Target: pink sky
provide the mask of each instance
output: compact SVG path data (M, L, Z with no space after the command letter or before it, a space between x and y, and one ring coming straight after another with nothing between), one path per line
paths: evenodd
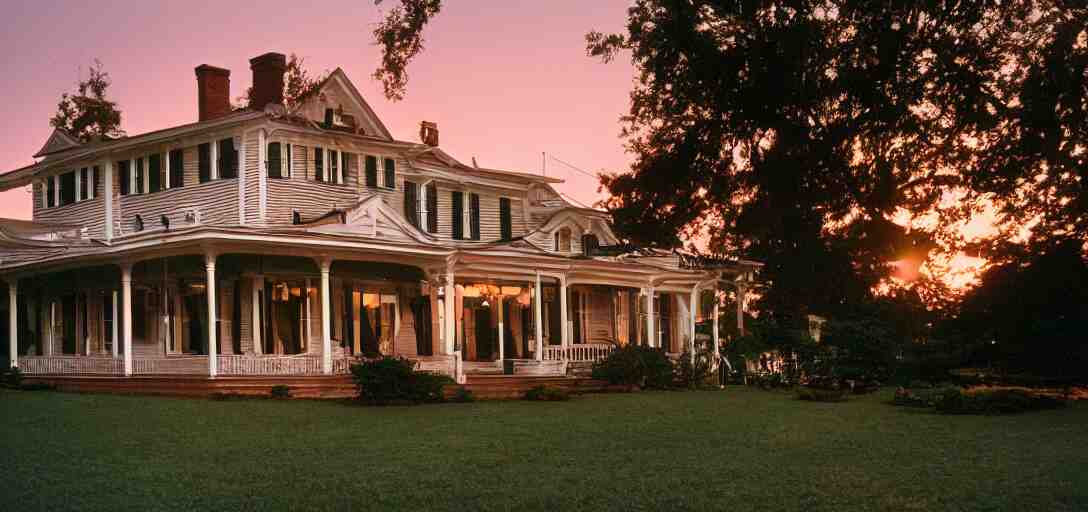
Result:
M0 83L7 134L0 142L0 172L27 165L52 130L47 123L62 92L71 90L92 59L99 58L114 81L109 93L123 111L123 127L130 135L195 121L197 104L194 67L204 63L232 69L232 98L241 94L251 82L248 58L270 51L299 54L313 72L342 66L397 139L417 141L420 120L439 122L442 148L468 164L474 155L481 166L540 173L542 151L588 171L626 170L631 158L623 150L617 119L626 112L634 72L627 59L605 64L584 55L584 35L588 30L622 31L628 0L521 2L495 1L450 1L427 29L425 52L411 64L408 93L402 102L386 102L379 83L369 78L380 59L370 33L382 14L369 0L306 2L265 1L256 6L221 7L221 2L44 2L8 5L0 38L4 52ZM597 200L597 181L549 160L548 174L569 180L557 188L580 202ZM0 217L30 218L30 198L24 188L0 193Z

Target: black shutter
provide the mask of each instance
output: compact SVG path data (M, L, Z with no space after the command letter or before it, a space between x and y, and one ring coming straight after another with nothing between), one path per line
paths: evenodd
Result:
M471 240L481 240L480 227L480 199L478 194L470 194L470 205L471 227Z
M333 124L334 118L334 110L330 108L325 108L324 125L325 128L331 128Z
M339 167L338 151L330 150L329 155L329 160L328 165L330 172L330 182L335 183L339 183Z
M384 161L384 185L386 188L395 189L395 169L396 167L394 158L386 158Z
M416 183L406 181L405 184L405 202L404 200L405 215L408 221L414 226L418 228L419 226L419 222L417 204L418 185Z
M219 140L218 156L219 164L219 179L232 179L237 177L238 167L237 151L234 149L233 138Z
M315 181L324 181L323 170L324 172L324 155L323 148L319 147L314 147L315 176Z
M198 166L199 182L204 183L211 180L211 148L210 143L205 143L198 146Z
M377 187L377 157L370 155L366 155L366 168L365 185L370 188Z
M89 180L89 168L81 168L79 172L80 189L79 200L87 200L90 196L90 192L88 186L90 185Z
M452 237L455 239L464 239L464 232L463 217L464 207L463 192L459 191L452 191L452 214L451 218L452 222Z
M120 193L122 196L130 194L130 184L129 161L125 160L126 161L117 161L116 166L117 174L119 178Z
M512 239L511 203L509 198L503 197L499 201L500 231L501 240L507 241Z
M55 193L56 181L53 176L47 177L45 190L46 198L46 203L47 207L52 207L56 206L55 201L56 197Z
M179 149L175 149L169 153L170 165L170 187L173 188L184 187L184 161L183 150Z
M137 194L142 194L146 193L146 186L144 176L144 158L137 158L134 165L135 171L135 183L133 183L133 192Z
M286 169L285 177L290 177L292 174L293 165L292 158L292 144L285 144L286 154L285 170Z
M427 218L427 231L431 233L437 233L438 229L437 206L437 189L436 185L432 183L426 187L426 208L428 213Z
M101 174L99 166L95 166L91 168L91 186L94 192L94 195L96 198L101 196L101 187L99 183L99 177Z
M161 188L161 155L157 154L153 154L148 156L148 168L149 172L148 187L148 192L151 193L158 192Z
M76 181L75 171L70 171L60 176L60 205L62 206L75 202L75 179Z
M270 178L282 178L281 163L281 145L277 142L272 142L267 145L267 173Z

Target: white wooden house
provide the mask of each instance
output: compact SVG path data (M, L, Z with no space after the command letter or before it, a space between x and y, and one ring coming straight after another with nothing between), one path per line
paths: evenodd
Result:
M419 362L419 367L456 376L511 366L519 373L562 374L572 361L590 362L627 343L649 344L677 354L691 350L697 321L711 316L699 294L717 294L721 286L736 286L759 265L743 261L696 261L665 252L624 250L604 212L569 205L552 187L561 180L533 174L468 166L439 149L437 125L421 122L421 143L396 140L339 68L291 112L282 105L284 55L270 52L250 60L255 84L248 109L231 109L228 70L203 65L196 68L200 118L193 123L119 139L81 143L58 129L29 166L0 174L0 189L32 188L34 221L0 220L0 272L9 292L2 332L10 363L33 375L315 375L344 373L353 359L370 353L403 356Z

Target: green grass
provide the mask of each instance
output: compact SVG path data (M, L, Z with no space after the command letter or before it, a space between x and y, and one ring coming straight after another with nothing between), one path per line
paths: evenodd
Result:
M1067 409L1006 417L945 416L887 405L891 391L842 403L802 402L790 395L731 388L724 392L664 392L586 396L569 402L490 402L409 407L369 408L334 402L252 400L224 401L0 391L0 507L7 510L310 509L370 509L555 510L559 509L778 510L1088 510L1088 404L1075 404Z

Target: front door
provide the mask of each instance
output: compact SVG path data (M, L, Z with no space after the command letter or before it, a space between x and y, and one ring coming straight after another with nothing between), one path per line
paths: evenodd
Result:
M494 331L491 325L491 309L486 307L480 307L474 310L475 330L476 352L478 361L490 361L495 359L495 352Z

